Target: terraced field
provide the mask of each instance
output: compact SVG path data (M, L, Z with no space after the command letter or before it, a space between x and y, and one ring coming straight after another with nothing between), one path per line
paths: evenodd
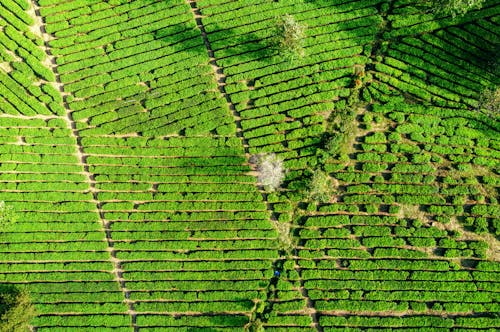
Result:
M0 201L15 211L17 222L0 226L0 291L8 286L28 291L38 315L30 322L34 331L496 331L500 326L500 203L500 122L498 116L485 113L477 102L485 89L499 90L500 3L489 0L479 9L455 17L428 12L417 1L403 0L198 0L0 0ZM278 16L291 15L306 28L303 59L288 59L273 45ZM284 183L274 193L263 187L252 155L273 153L282 160L287 171ZM307 188L314 174L327 174L327 199L312 198ZM0 318L4 310L0 292Z

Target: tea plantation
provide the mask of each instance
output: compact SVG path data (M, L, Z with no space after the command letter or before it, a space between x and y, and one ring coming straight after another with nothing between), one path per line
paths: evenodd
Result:
M439 10L435 1L395 0L0 0L0 331L25 331L5 327L13 312L5 300L10 290L27 292L37 314L29 319L29 330L39 332L176 331L312 331L497 331L500 327L500 61L500 2L487 0L463 14ZM304 54L290 55L277 46L283 16L296 23L306 34L299 42ZM285 179L276 191L262 184L262 172L255 157L268 155L284 162Z

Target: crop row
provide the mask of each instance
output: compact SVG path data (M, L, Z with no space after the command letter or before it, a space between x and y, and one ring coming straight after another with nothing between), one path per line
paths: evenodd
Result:
M448 30L406 38L384 45L374 66L374 79L361 94L370 104L367 111L358 111L354 124L357 128L353 142L342 160L332 162L325 167L338 182L333 185L335 202L307 204L307 216L293 220L301 243L296 249L304 287L318 312L320 326L326 331L353 331L377 329L447 330L456 329L494 328L499 321L492 313L498 310L498 284L495 280L498 263L482 260L491 258L489 251L494 244L488 244L481 235L489 232L498 235L498 201L494 194L497 190L498 141L497 124L478 113L465 109L474 107L478 93L487 86L495 85L497 80L478 58L470 62L465 53L448 51L455 45L447 40ZM396 1L391 11L403 8L414 8L408 1ZM443 320L442 313L461 316L460 318ZM463 27L452 28L458 40ZM470 45L471 52L479 53L481 46ZM339 310L348 313L342 317L335 316ZM471 312L484 316L476 321ZM461 235L472 230L478 234ZM466 25L472 30L479 24ZM470 78L471 72L476 73L475 79ZM396 313L405 313L400 317L394 317ZM428 16L422 15L421 20L425 21ZM471 36L470 30L463 35Z
M15 115L19 114L28 115L42 114L47 115L55 114L62 115L64 111L60 94L50 82L55 81L55 76L51 69L42 64L47 55L42 47L43 43L42 37L31 30L35 20L25 11L31 6L27 1L17 1L10 0L3 2L0 6L1 13L0 24L3 28L0 32L0 61L6 63L6 70L0 73L0 110L4 113Z
M371 1L360 3L323 5L320 16L315 9L316 4L302 3L253 1L249 3L222 1L201 1L197 3L204 15L203 22L218 65L222 67L226 78L225 90L241 116L243 135L248 141L251 153L262 152L274 152L284 157L287 168L299 171L290 173L290 177L300 176L302 169L315 164L314 150L324 129L324 118L321 114L334 110L333 101L350 96L349 88L353 81L353 66L361 66L368 62L369 49L367 45L373 40L380 18L374 5L381 1ZM292 14L300 24L308 25L307 38L303 41L307 56L297 61L289 61L278 56L271 42L275 17L279 14Z
M136 312L136 324L141 331L242 330L257 300L266 300L273 312L263 320L267 331L314 331L307 306L314 306L324 331L407 328L430 330L493 328L499 323L490 313L498 311L498 264L481 260L490 252L478 236L462 238L460 223L475 227L476 232L493 232L499 203L492 195L498 188L495 171L499 156L494 123L464 107L474 107L477 93L497 80L480 60L468 61L467 54L482 54L483 44L494 43L497 7L488 3L484 11L474 11L471 17L449 18L415 13L407 0L388 2L382 0L331 2L196 0L217 65L221 67L223 87L240 116L243 133L251 152L275 152L285 159L290 178L302 176L303 169L317 165L316 149L321 144L329 111L343 108L357 77L373 59L374 79L367 73L368 88L359 90L370 105L359 114L354 143L340 161L331 161L324 167L334 178L332 202L294 204L274 195L267 196L281 220L293 220L292 234L298 238L293 258L285 261L280 278L272 279L280 243L245 160L239 138L181 137L193 134L233 135L236 130L224 99L220 95L201 35L188 2L39 0L47 31L57 37L49 42L77 125L96 197L92 193L72 148L71 131L61 119L22 121L9 118L0 128L2 147L1 197L17 211L20 223L0 232L0 277L18 284L29 278L28 289L40 296L35 302L43 314L34 321L38 331L131 329L131 320L112 270L99 218L104 217L125 284ZM277 55L271 44L275 17L288 13L307 25L306 58L291 62ZM2 39L31 63L43 54L17 34L24 16L9 0L4 5L14 9ZM32 88L29 106L17 102L25 97L18 88L32 79L10 73L2 82L10 106L14 100L26 114L36 114L33 104L39 90ZM406 102L398 92L415 96L444 108ZM376 39L403 36L398 42L378 43ZM130 138L97 136L115 134L141 134ZM165 140L150 136L180 134ZM430 32L413 37L404 36L414 32ZM19 111L7 106L5 111L14 115ZM348 313L336 317L337 309ZM300 215L292 219L295 207Z
M248 166L244 166L240 147L235 151L232 140L220 138L185 138L175 137L167 139L138 138L134 140L89 137L84 139L84 152L91 154L87 160L91 171L95 174L97 195L105 218L110 222L111 237L117 258L121 260L121 266L127 289L131 292L130 299L135 301L135 310L139 313L161 312L165 314L183 312L197 312L203 316L208 312L219 313L231 312L233 320L235 313L246 313L254 307L250 297L243 301L238 294L253 294L260 297L273 273L271 260L277 257L276 233L267 219L268 213L254 184L255 180L247 175ZM161 326L155 315L148 314L150 321L137 324L141 326Z
M373 328L388 328L419 329L424 329L436 331L449 331L449 329L458 330L462 327L465 330L472 328L485 328L494 326L496 321L494 318L482 317L458 317L454 319L439 316L417 315L414 316L411 315L402 317L380 317L358 316L345 317L333 316L322 316L320 319L321 324L326 327L325 330L330 331L329 327L341 326L344 328L355 329L364 328L362 329Z
M425 144L424 148L427 152L416 154L412 151L392 160L398 163L391 168L391 177L385 176L356 174L352 167L345 173L336 173L337 178L352 184L346 187L346 192L364 195L358 199L353 195L345 196L347 202L391 203L388 197L372 198L368 201L364 200L367 193L392 194L396 202L403 203L420 204L423 211L435 216L436 220L446 221L444 217L467 216L466 222L477 232L498 232L498 223L494 217L498 212L498 202L494 196L485 201L483 188L497 188L495 176L479 176L473 173L473 168L467 162L488 167L498 164L498 143L494 136L489 138L491 129L486 126L472 113L469 119L456 116L441 118L420 108L402 104L391 105L385 104L374 108L375 110L384 109L383 113L397 124L384 134L377 132L369 134L362 139L366 142L361 146L363 150L370 150L370 146L379 146L383 142L398 139L410 147L418 148L420 140L414 133L423 131L432 133L437 127L444 130L433 145ZM388 159L398 153L383 151L382 157L374 152L358 152L355 157L360 163L359 168L367 170L365 164ZM431 165L435 170L428 169L429 174L416 181L416 175L396 174L398 167L415 167L420 165ZM455 176L450 173L440 177L436 177L446 159L458 163L454 168L459 172ZM443 114L444 108L432 108ZM415 182L415 184L400 184L401 180L405 182ZM407 197L403 195L412 193L414 197ZM482 205L487 202L491 205L487 207ZM471 148L461 148L460 144ZM401 114L400 110L409 115ZM398 110L392 112L388 109Z
M122 294L112 272L112 268L106 248L105 235L100 226L95 203L89 202L92 198L83 170L76 157L75 139L71 135L64 120L56 118L38 119L24 119L4 116L1 120L1 137L15 139L0 146L2 157L1 191L1 200L14 209L18 220L15 224L4 225L0 234L0 278L2 282L28 289L39 314L34 322L42 331L58 326L62 329L74 326L76 321L81 320L81 314L89 314L87 325L92 327L100 318L108 326L130 326L129 317L122 315L126 320L121 323L105 315L112 313L126 313ZM76 314L79 320L73 318L65 319L64 313Z
M411 94L419 98L441 106L450 106L454 108L476 107L478 94L486 88L498 84L497 77L491 67L486 65L490 60L489 55L494 47L497 24L489 20L499 12L500 8L497 4L490 4L488 7L460 18L434 17L430 14L424 15L420 13L412 15L389 15L388 18L395 29L385 34L385 37L401 36L401 43L391 43L386 50L386 55L381 63L375 65L377 79L397 89ZM411 37L412 32L428 32L417 37ZM379 92L370 89L374 96L380 97ZM460 26L452 26L460 23L464 24Z
M81 135L122 134L139 132L146 136L164 135L173 133L200 134L214 132L221 134L232 134L235 130L226 104L219 96L206 51L189 6L181 0L168 3L121 3L117 4L47 3L41 12L47 22L47 30L58 38L50 42L65 89L73 95L67 98Z

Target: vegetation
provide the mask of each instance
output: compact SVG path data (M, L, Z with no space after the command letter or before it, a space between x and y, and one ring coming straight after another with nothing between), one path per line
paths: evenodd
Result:
M292 15L286 14L277 19L275 37L274 43L281 53L284 56L292 59L304 57L305 53L304 47L303 47L306 36L305 32L307 26L300 24Z
M160 1L128 0L5 0L0 3L0 197L0 214L0 279L8 285L22 285L30 293L38 314L30 321L36 331L230 331L255 330L304 332L318 330L331 331L411 330L428 331L490 331L500 326L498 302L500 265L498 261L500 167L500 126L497 114L499 80L497 58L500 4L486 0L481 8L470 2L440 2L442 6L465 5L475 10L431 13L427 1L354 1L182 0ZM31 309L8 312L2 317L9 323ZM258 156L258 163L249 162L247 156ZM42 31L34 23L44 22Z
M0 286L0 332L25 332L30 331L30 326L29 324L36 314L35 309L31 301L29 293L24 290L18 290L12 287Z
M264 329L262 321L258 318L256 319L246 326L245 327L245 332L263 332L266 330Z
M267 190L272 191L278 189L281 185L284 179L285 175L285 171L283 161L274 154L264 154L255 156L257 168L258 176L259 183L263 185Z
M332 194L331 191L331 187L332 185L328 174L321 170L315 170L312 175L312 176L308 185L308 194L311 199L321 202L328 202L330 199Z
M0 227L4 227L15 222L17 220L15 212L13 210L12 206L10 206L6 205L4 201L0 201Z
M454 16L459 15L465 15L469 11L473 9L479 9L484 4L485 0L431 0L430 4L433 8L435 12L447 14Z
M479 108L484 110L491 116L495 118L500 114L500 86L495 89L485 89L482 93L479 100Z

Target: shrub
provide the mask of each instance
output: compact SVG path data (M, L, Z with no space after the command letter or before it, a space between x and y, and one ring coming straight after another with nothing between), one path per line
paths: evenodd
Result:
M333 157L337 156L341 151L341 148L345 141L346 136L340 133L334 133L331 137L330 136L325 144L325 151Z
M482 93L479 99L479 104L478 108L486 111L489 116L498 116L500 113L500 87L497 87L495 90L491 89L485 89Z
M411 309L418 312L423 312L427 310L427 307L425 303L421 302L411 302L410 305Z
M4 201L0 201L0 226L4 226L8 224L14 223L16 220L16 216L11 206L6 206Z
M389 214L395 214L399 213L401 207L398 205L391 205L389 208Z
M252 157L252 162L255 162L257 165L258 179L261 184L267 189L265 190L273 191L279 188L285 176L285 170L283 165L283 161L274 154L270 154L264 155L259 154Z
M293 16L287 14L278 19L276 24L277 24L274 41L275 46L287 57L294 58L300 58L304 56L305 52L303 46L303 42L305 38L305 31L306 27L297 22Z
M316 200L320 202L328 202L330 198L330 190L331 182L328 174L321 170L316 170L313 174L309 182L308 187L308 194L311 199Z

